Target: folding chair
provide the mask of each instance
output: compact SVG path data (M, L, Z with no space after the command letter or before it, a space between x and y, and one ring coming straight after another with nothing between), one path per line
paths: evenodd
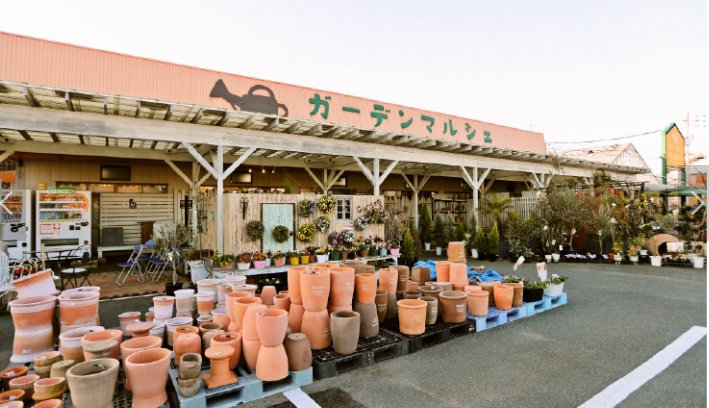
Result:
M135 276L138 278L138 282L143 283L144 281L144 277L139 258L141 257L144 246L142 245L136 245L133 252L132 252L127 261L116 264L122 269L117 278L116 283L119 286L123 286L128 276Z
M152 279L155 283L159 280L163 272L166 268L168 264L171 264L172 246L166 250L159 253L155 254L148 259L148 265L146 275L148 279Z
M85 282L91 285L89 278L94 262L92 261L90 252L83 252L81 260L75 260L70 263L71 267L60 269L61 285L62 290L64 290L67 283L71 283L74 288L82 287ZM77 278L81 278L80 277L84 279L79 284Z

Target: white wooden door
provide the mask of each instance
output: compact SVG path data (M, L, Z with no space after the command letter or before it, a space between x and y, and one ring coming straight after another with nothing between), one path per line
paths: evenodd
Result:
M262 216L261 218L264 225L264 236L262 240L263 245L261 250L266 251L271 250L290 251L294 250L294 236L290 236L288 240L282 243L278 243L273 239L271 233L275 226L282 225L288 227L290 231L294 231L295 227L294 218L295 204L269 204L263 203L261 208Z

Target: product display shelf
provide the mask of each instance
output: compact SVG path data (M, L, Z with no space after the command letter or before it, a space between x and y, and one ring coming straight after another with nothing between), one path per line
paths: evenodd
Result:
M178 377L178 371L173 358L169 372L169 380L168 395L172 407L189 408L198 408L233 407L239 404L255 400L313 383L313 368L299 371L291 371L285 379L272 382L265 382L258 379L253 371L241 362L234 371L239 381L234 384L219 387L212 389L207 389L202 380L200 390L193 396L185 397L180 394L177 381ZM202 365L200 377L209 373L209 360Z
M408 343L399 337L380 329L380 331L378 335L368 339L360 339L356 351L348 355L343 355L335 352L332 346L321 350L313 350L313 368L316 379L323 379L332 377L360 368L367 367L379 362L402 356L408 354Z
M399 328L399 323L397 319L390 319L381 324L381 328L405 340L408 344L408 353L413 353L429 347L444 343L451 340L474 332L475 327L474 322L470 320L460 323L453 323L437 322L432 325L426 325L425 332L419 335L408 335L400 333Z

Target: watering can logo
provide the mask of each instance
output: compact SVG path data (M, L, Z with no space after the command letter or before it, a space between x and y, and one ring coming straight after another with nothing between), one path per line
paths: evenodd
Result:
M210 97L221 98L225 99L235 110L238 109L244 111L279 115L279 109L283 111L281 116L288 117L288 108L283 104L278 103L272 90L264 85L253 85L245 95L241 96L236 95L230 92L221 78L215 84L210 94Z

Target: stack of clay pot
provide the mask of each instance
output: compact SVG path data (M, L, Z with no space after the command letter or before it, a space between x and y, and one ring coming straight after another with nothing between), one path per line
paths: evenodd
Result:
M171 296L158 296L154 297L153 296L154 310L153 309L154 316L153 322L165 323L169 319L173 317L173 306L175 301L175 297Z
M214 292L203 290L195 295L199 316L197 320L199 322L204 322L211 321L211 313L214 308L214 304L215 296Z
M71 395L73 406L80 408L86 407L109 408L113 406L113 399L120 364L118 360L110 358L104 358L78 364L72 367L67 371L66 376ZM136 403L134 396L134 406L138 406ZM154 380L153 376L150 380Z
M202 360L202 356L197 353L188 353L183 355L182 354L178 370L178 385L179 391L183 396L188 397L196 394L200 388L200 379Z
M261 345L258 356L255 373L257 378L263 381L277 381L287 377L289 364L287 355L283 344L288 327L288 312L284 310L274 308L260 311L256 315L256 326L257 332Z
M53 350L54 344L54 333L52 323L55 312L57 297L52 295L25 297L11 301L9 305L15 329L13 345L13 353L9 361L16 363L23 363L32 362L35 356L43 352Z
M195 296L194 289L181 289L175 291L175 297L176 317L192 317L195 306Z
M82 327L67 331L59 335L59 341L60 349L65 360L72 360L77 363L85 361L81 339L87 334L95 332L103 331L105 327L99 326L89 326L85 327Z
M235 309L235 314L241 314L243 317L241 322L242 346L244 357L248 367L254 371L256 368L261 344L256 325L256 315L261 311L268 310L268 307L262 303L260 298L240 298L236 304L239 309ZM245 310L241 311L243 305L246 305ZM255 299L256 302L252 301L248 303L251 299ZM237 320L240 318L237 315Z
M454 242L449 242L447 251L448 257L448 261L454 263L459 263L466 264L465 247L465 242L461 241Z
M226 300L226 312L230 322L226 328L228 332L239 332L241 328L241 321L237 326L235 314L235 303L238 298L247 297L252 297L251 292L239 291L233 291L227 295ZM243 314L241 317L243 318Z
M359 338L369 338L379 335L379 320L377 311L377 307L375 303L377 291L377 276L372 273L359 273L355 275L355 296L354 311L358 313L360 325Z
M436 282L439 283L446 282L450 282L450 268L451 262L447 261L435 261L436 275Z
M467 276L467 265L463 263L451 263L449 270L449 278L452 285L454 291L464 291L465 286L469 284Z
M63 394L67 391L67 380L62 377L49 377L37 380L34 384L34 394L31 398L37 403L51 399L62 399Z
M300 274L307 267L303 266L292 266L287 269L288 292L290 299L290 305L288 321L289 328L292 333L300 333L301 329L302 321L305 309L304 309L302 300L300 282Z
M331 281L330 272L327 267L306 267L300 271L300 294L304 311L300 331L307 336L312 349L317 350L325 348L329 346L331 342L329 314L327 308ZM289 285L290 294L293 300L293 291ZM290 309L293 310L293 302Z
M379 270L379 288L386 293L386 310L385 319L397 319L397 306L396 308L398 280L399 279L398 272L395 268L383 268ZM380 302L378 306L378 312L381 305ZM381 303L381 296L380 301Z
M53 365L61 360L62 356L59 351L49 351L47 352L41 353L34 357L34 361L35 365L34 368L35 374L39 375L40 378L50 378L51 369Z

